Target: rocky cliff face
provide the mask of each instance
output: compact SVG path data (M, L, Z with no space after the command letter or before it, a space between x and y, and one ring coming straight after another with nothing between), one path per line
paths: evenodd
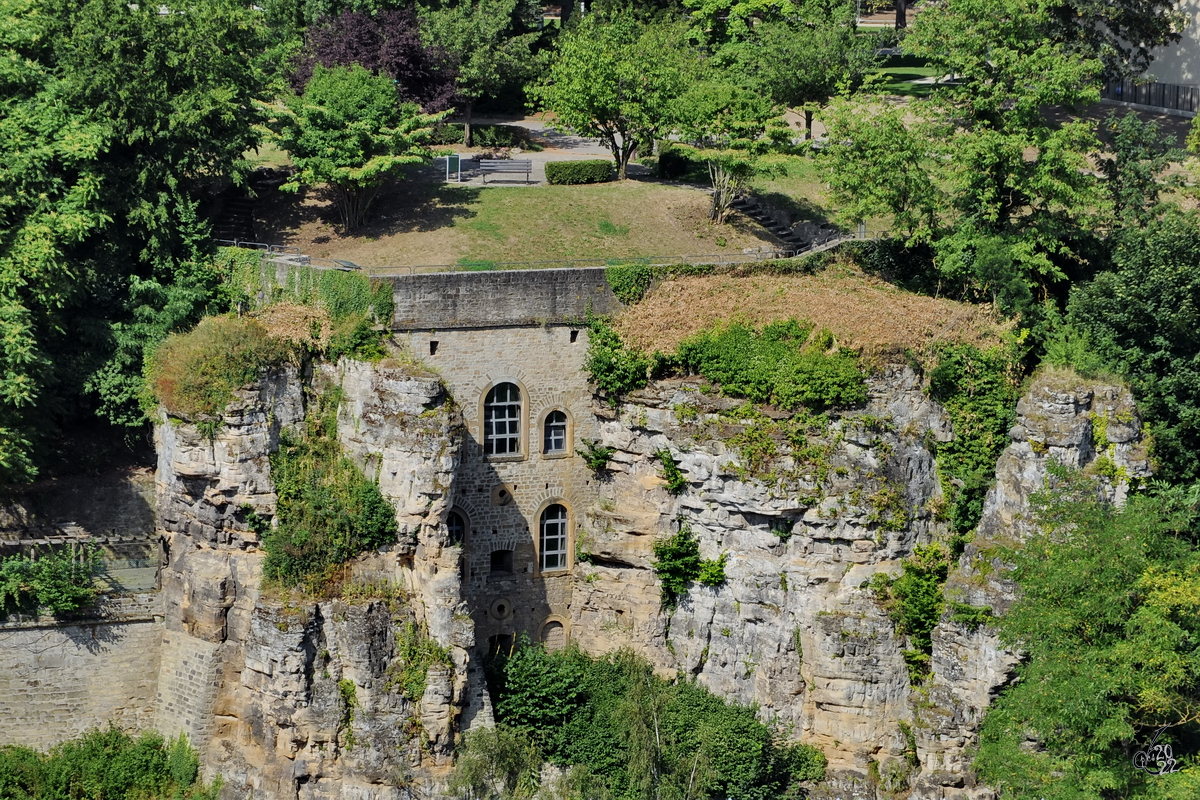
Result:
M827 753L832 778L821 791L831 797L874 797L879 789L917 797L988 797L990 791L972 786L967 754L990 695L1006 680L1015 661L986 626L972 631L944 616L935 633L932 683L922 690L911 689L903 656L904 643L866 585L875 573L897 574L915 546L946 536L946 525L937 518L942 495L928 443L952 437L949 421L910 369L895 367L871 381L871 398L864 413L809 427L798 440L794 428L757 423L770 441L741 424L729 401L703 393L695 382L664 382L629 398L617 409L595 408L603 423L603 444L618 448L601 501L588 512L587 550L592 560L578 566L571 637L588 651L633 646L665 672L683 671L721 695L761 706L763 716ZM1148 474L1138 422L1128 392L1059 375L1041 378L1023 399L986 508L982 533L968 549L946 589L950 598L1002 611L1013 595L988 547L1001 537L1019 537L1028 530L1029 496L1043 485L1048 459L1094 470L1099 457L1110 497L1120 499L1130 477ZM726 582L714 588L695 584L673 611L663 612L651 564L653 538L674 531L682 523L696 533L705 559L727 554ZM686 490L674 496L665 489L657 452L668 449L690 481ZM1107 427L1107 441L1097 448L1097 431Z
M449 764L457 716L466 682L467 653L474 640L468 617L459 606L455 556L447 552L441 519L459 445L460 422L439 381L401 368L344 362L338 367L323 367L311 379L320 389L336 383L343 387L337 432L347 452L369 474L378 473L382 493L395 505L402 531L397 544L348 565L343 599L320 600L265 591L260 587L263 555L251 519L273 517L276 500L270 477L270 455L278 446L280 432L304 419L304 383L295 369L282 369L238 394L215 437L207 440L193 424L165 418L157 428L159 514L168 560L162 574L166 630L159 687L159 728L165 732L185 731L200 749L209 772L224 776L227 797L318 798L401 798L440 782ZM417 682L406 680L415 637L428 636L446 653Z
M945 614L933 634L932 677L920 690L909 686L903 640L867 585L874 574L898 575L916 546L948 536L933 446L954 436L948 419L908 367L892 367L871 380L867 408L844 418L798 420L749 411L689 380L660 382L612 407L597 401L602 444L617 448L597 501L584 515L570 601L570 638L591 653L632 646L665 674L684 673L726 697L758 706L790 735L825 751L831 777L816 793L828 797L989 798L971 779L969 753L985 708L1016 663L987 625L971 630ZM462 440L459 418L437 381L400 368L347 362L319 368L308 380L317 388L342 387L337 432L346 452L379 482L401 525L399 543L349 566L350 583L361 587L337 600L266 594L260 589L262 554L248 514L269 519L276 512L269 459L283 429L304 419L302 376L287 369L240 393L213 441L177 420L159 425L159 509L170 560L162 576L166 624L159 703L159 729L187 731L201 747L207 767L225 777L228 797L401 798L435 792L444 782L466 694L479 691L472 623L462 599L458 548L448 546L443 524ZM1023 396L979 530L945 585L948 599L1003 611L1014 597L994 547L1029 535L1030 496L1043 486L1051 460L1091 471L1108 498L1120 502L1131 478L1149 475L1139 420L1127 390L1048 372ZM726 557L726 581L715 588L694 584L671 611L664 610L653 568L652 542L685 524L697 536L704 558ZM419 697L401 677L415 629L424 630L449 657L429 670ZM686 489L672 495L663 479L661 453L669 453L687 479Z

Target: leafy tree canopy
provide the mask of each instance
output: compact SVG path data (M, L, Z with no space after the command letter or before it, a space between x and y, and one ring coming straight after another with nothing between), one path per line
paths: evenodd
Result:
M1200 744L1200 647L1200 555L1195 546L1195 500L1176 490L1132 496L1122 510L1098 501L1092 481L1060 468L1052 477L1052 488L1034 498L1041 531L1022 547L1003 553L1015 566L1012 576L1021 589L1018 600L999 621L1002 640L1026 653L1016 681L1006 688L985 717L976 767L985 781L1000 787L1005 798L1068 800L1105 796L1133 798L1183 798L1200 793L1200 782L1193 770L1150 777L1131 764L1132 750L1147 743L1158 726L1167 726L1166 738L1180 755L1193 753Z
M1068 306L1068 321L1087 336L1091 347L1110 365L1131 382L1140 411L1150 423L1154 439L1153 453L1161 475L1173 480L1193 481L1200 478L1200 276L1195 265L1200 262L1200 220L1193 214L1173 212L1143 229L1130 229L1121 235L1113 256L1114 270L1099 274L1094 281L1073 291Z
M398 104L396 85L388 76L373 75L361 66L325 68L317 65L303 95L287 100L289 114L276 121L278 142L290 155L298 170L282 188L296 192L302 185L329 184L344 225L351 230L365 223L370 206L387 179L399 175L406 166L430 162L434 153L427 145L432 133L432 126L445 115L422 115L414 104Z
M681 24L646 26L629 19L601 20L591 15L560 38L558 57L537 93L547 108L557 114L560 125L580 135L600 138L613 154L620 180L625 178L627 164L638 146L664 135L673 128L675 105L699 69L699 59L686 45L686 33Z
M104 403L109 382L97 378L110 354L124 346L120 325L147 304L152 317L176 299L178 308L160 322L194 321L207 297L181 298L165 287L175 283L180 265L201 256L203 234L193 193L206 184L243 175L242 153L257 143L265 80L256 58L264 46L258 14L233 0L211 0L161 15L156 5L104 0L3 0L0 4L0 85L0 323L0 481L30 479L45 459L45 443L60 422L90 412L97 392ZM140 372L141 348L132 345L114 357L129 360L127 374ZM128 409L128 392L112 406L118 418Z
M466 117L464 141L467 146L472 146L471 115L475 104L495 94L507 83L514 80L522 81L532 73L534 62L532 47L539 33L528 31L532 26L531 9L519 0L475 0L421 8L422 33L427 43L446 52L457 71L457 90L465 107Z
M374 16L358 11L346 11L335 17L322 18L306 32L306 48L300 56L292 80L293 89L302 92L317 64L326 67L359 65L375 73L394 79L401 102L417 102L427 113L448 109L456 99L455 75L446 53L439 48L427 46L421 38L418 17L412 9L385 10Z

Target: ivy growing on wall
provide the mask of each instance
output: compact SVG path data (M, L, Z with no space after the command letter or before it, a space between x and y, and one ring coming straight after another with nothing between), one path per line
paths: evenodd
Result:
M943 489L949 498L951 525L959 543L964 542L980 521L984 498L993 478L997 459L1008 442L1007 434L1013 422L1019 389L1019 365L1012 352L999 347L985 350L966 344L946 344L937 351L938 363L930 375L930 395L942 404L950 418L954 433L952 441L936 444L937 465Z

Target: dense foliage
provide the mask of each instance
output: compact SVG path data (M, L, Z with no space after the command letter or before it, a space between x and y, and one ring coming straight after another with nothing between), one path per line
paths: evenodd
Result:
M265 578L287 587L301 584L313 590L335 578L336 568L352 557L396 541L398 528L394 509L381 494L377 482L364 476L359 468L344 455L336 435L340 391L334 390L314 398L301 432L282 431L278 450L271 458L271 475L279 499L274 527L263 530L263 546L267 554L263 569Z
M728 557L724 554L715 559L704 559L700 557L699 544L689 525L681 521L678 530L672 535L654 541L653 552L655 559L653 567L661 585L662 604L666 608L674 608L679 598L687 592L690 584L696 582L715 587L725 582L725 565Z
M56 614L76 611L91 604L96 597L95 579L102 569L101 553L94 545L78 548L55 551L27 556L19 554L0 558L0 618L17 611L33 612L40 609Z
M969 344L942 346L937 365L930 374L930 394L942 404L950 418L954 437L948 442L936 443L937 464L943 490L949 499L949 517L954 532L960 539L969 535L979 523L985 495L992 482L996 461L1008 441L1008 432L1013 421L1018 390L1019 367L1010 353L1001 348L983 351Z
M264 369L281 364L292 349L287 343L272 337L261 324L251 319L228 316L206 317L191 331L169 337L154 353L147 366L147 383L155 401L163 405L170 414L194 421L217 420L232 399L235 390L255 381Z
M387 76L373 74L360 66L326 68L317 64L301 95L288 100L289 113L276 120L276 141L291 157L298 170L282 188L294 191L305 185L324 184L331 186L342 223L348 230L362 226L367 220L371 205L386 181L402 174L405 167L431 162L433 154L428 145L441 115L423 115L415 104L400 104L395 81Z
M137 738L114 727L104 730L94 730L75 740L66 742L43 754L25 747L15 746L0 747L0 796L12 800L208 800L216 800L220 792L220 780L208 786L198 781L199 759L183 736L168 742L156 733L146 733Z
M267 85L257 57L265 46L261 19L248 6L231 0L207 0L184 14L158 14L158 6L109 0L5 0L0 6L0 61L0 322L0 481L28 480L49 461L58 428L99 411L119 424L142 424L131 384L141 372L142 344L154 344L177 326L191 325L210 305L212 282L203 272L205 227L198 219L199 191L214 180L239 180L244 171L243 153L258 142Z
M1140 230L1124 232L1113 254L1114 268L1072 292L1067 317L1072 327L1086 338L1086 347L1098 355L1105 365L1129 378L1142 416L1150 422L1154 440L1153 454L1163 476L1182 481L1200 480L1200 276L1195 267L1200 255L1200 222L1195 215L1174 212Z
M547 182L551 184L567 185L600 183L612 180L613 170L611 162L603 160L566 161L548 162L544 165Z
M870 587L896 627L896 631L907 638L909 647L903 653L911 684L918 685L929 675L932 649L932 632L940 620L944 605L943 586L947 578L950 564L947 553L943 545L935 544L916 546L913 557L903 561L902 574L894 579L881 572L872 577Z
M818 410L831 406L853 406L866 401L866 384L855 353L835 346L828 332L813 333L812 325L795 320L767 324L759 331L739 322L704 332L680 345L677 356L678 364L688 373L701 375L719 385L723 393L758 403L773 403L789 411L804 407Z
M1193 767L1170 775L1147 775L1131 763L1131 750L1148 743L1157 728L1166 725L1165 740L1189 766L1200 743L1200 698L1196 678L1200 671L1200 551L1196 550L1196 497L1174 488L1133 495L1121 510L1100 502L1089 479L1058 468L1049 489L1035 499L1041 532L1020 548L1004 552L1021 592L1014 606L997 620L1004 641L1027 654L1018 668L1019 680L1007 687L985 717L976 765L984 779L1003 788L1006 798L1070 800L1101 796L1165 799L1196 796L1200 786Z
M655 797L756 799L801 797L800 783L823 777L825 758L814 748L785 742L781 734L758 721L753 708L733 705L688 680L665 681L654 675L650 664L627 651L594 660L576 649L551 654L526 642L494 668L495 709L501 724L535 747L539 755L558 765L583 767L594 781L585 796L647 800Z

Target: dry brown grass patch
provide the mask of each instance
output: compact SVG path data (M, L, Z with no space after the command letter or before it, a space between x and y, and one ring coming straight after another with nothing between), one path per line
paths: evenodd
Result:
M912 294L863 273L853 265L840 262L815 275L721 275L676 278L661 282L638 304L624 311L614 324L625 341L646 351L674 352L680 342L718 324L736 320L758 327L773 321L799 318L831 331L840 343L869 353L913 350L920 353L939 341L965 342L983 347L998 343L1007 324L996 321L987 308Z
M321 308L285 302L280 302L268 306L252 315L268 332L270 336L296 344L308 344L314 341L314 332L316 332L316 344L323 348L328 342L332 328L328 313Z

